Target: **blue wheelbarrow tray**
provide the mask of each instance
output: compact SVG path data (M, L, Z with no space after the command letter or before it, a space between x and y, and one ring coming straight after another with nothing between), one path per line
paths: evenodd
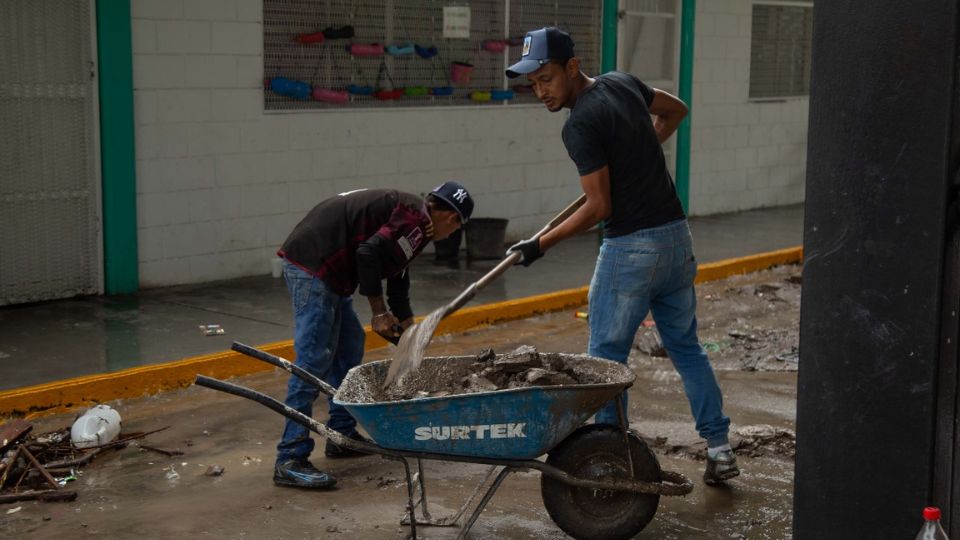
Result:
M389 367L389 360L366 363L350 370L334 396L334 402L344 407L377 444L387 449L482 458L532 459L549 452L605 404L633 384L636 375L624 364L582 355L555 353L538 353L553 362L561 362L574 373L579 384L552 386L533 386L472 393L389 401L381 387ZM417 391L429 392L455 384L472 372L476 356L425 358L417 372L407 375L400 383L405 395L415 395Z

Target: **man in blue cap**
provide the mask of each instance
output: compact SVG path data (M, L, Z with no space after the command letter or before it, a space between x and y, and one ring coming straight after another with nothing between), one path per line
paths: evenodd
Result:
M425 197L389 189L361 189L340 194L318 203L293 230L277 254L284 259L283 274L291 297L294 315L296 364L334 387L338 387L349 369L361 363L364 349L365 332L352 305L352 295L357 289L369 302L372 314L371 328L387 340L397 343L401 333L414 322L408 294L410 281L407 266L430 241L442 240L460 228L472 215L474 200L463 186L455 182L444 182ZM330 474L317 469L308 459L314 446L309 430L288 419L278 449L273 480L279 486L327 489L337 482ZM312 416L312 408L320 389L292 375L288 383L286 405L308 416ZM348 437L360 440L355 420L346 410L329 399L328 427ZM334 444L327 440L325 448L326 458L356 457L361 453ZM382 285L384 278L388 284L385 301Z
M708 442L708 458L704 481L715 485L740 474L728 440L729 418L723 414L721 392L708 358L697 337L696 304L694 281L697 268L688 224L666 164L661 144L672 135L689 110L683 102L666 92L650 87L632 75L613 71L593 78L582 73L571 36L556 28L548 27L525 34L521 59L506 71L507 77L527 76L537 97L552 113L568 107L571 111L562 131L563 142L579 173L587 202L568 219L538 239L522 241L509 249L523 253L519 264L529 265L557 242L600 223L604 237L589 293L589 355L625 363L637 329L651 311L665 347L684 384L699 435ZM612 401L597 413L596 422L617 424L617 400Z

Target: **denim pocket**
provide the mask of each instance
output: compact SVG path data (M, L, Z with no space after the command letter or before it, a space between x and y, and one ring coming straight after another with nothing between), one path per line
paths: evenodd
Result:
M655 253L640 251L625 251L618 254L616 260L614 278L612 286L617 293L632 296L640 296L649 294L655 276L660 255Z
M684 285L689 286L693 285L697 272L697 262L694 254L692 248L688 247L684 251L683 258L684 256L683 263L682 274L684 277Z
M309 303L315 286L318 280L302 271L286 267L284 270L284 276L291 299L294 315L299 315Z

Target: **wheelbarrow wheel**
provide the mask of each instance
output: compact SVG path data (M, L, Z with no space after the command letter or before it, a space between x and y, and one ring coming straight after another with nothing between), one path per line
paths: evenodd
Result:
M654 518L659 502L659 494L643 494L625 491L578 488L557 479L544 475L541 480L541 492L545 508L555 523L565 532L576 539L603 540L628 539L639 533ZM547 464L554 466L569 474L584 478L596 479L629 477L629 465L625 451L623 434L617 426L592 424L580 428L564 440L548 454ZM639 437L631 433L629 437L635 479L643 481L661 481L661 470L655 455Z

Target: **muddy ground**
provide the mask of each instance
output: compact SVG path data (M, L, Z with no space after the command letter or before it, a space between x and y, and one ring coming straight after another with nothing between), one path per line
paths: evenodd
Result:
M324 493L274 487L271 482L274 448L284 420L258 404L196 387L158 396L110 403L123 414L125 431L146 431L169 425L169 429L146 438L147 445L184 451L184 455L171 458L138 449L136 444L101 457L86 467L72 487L80 492L74 503L24 502L0 506L0 537L20 538L81 537L136 538L403 538L405 529L399 526L406 490L400 465L374 456L340 461L324 459L320 439L313 463L339 477L338 489ZM791 528L795 405L800 283L800 268L789 266L698 286L700 336L711 356L725 396L725 411L732 419L732 437L744 473L725 487L711 489L701 482L704 449L696 435L680 382L668 359L657 355L654 326L641 329L629 364L639 376L630 391L629 421L654 447L663 468L681 472L695 479L696 489L687 497L662 497L656 518L637 538L789 538ZM428 356L475 354L488 347L504 353L526 343L546 352L583 352L586 346L586 322L568 311L508 323L463 334L434 338ZM540 474L531 472L510 475L473 528L470 538L549 539L566 537L551 521L540 501ZM444 462L426 462L430 507L434 517L455 511L484 475L485 467ZM282 399L287 376L277 370L234 380ZM36 431L67 426L72 417L62 415L38 420ZM423 538L455 538L455 529L433 528L420 531ZM225 468L222 476L204 475L212 464ZM390 349L369 353L368 360L390 357Z

